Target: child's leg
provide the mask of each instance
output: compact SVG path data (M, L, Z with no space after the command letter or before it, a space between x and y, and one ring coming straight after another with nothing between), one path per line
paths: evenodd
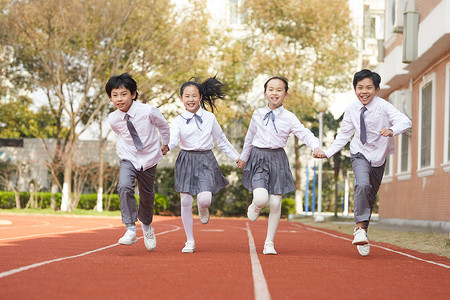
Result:
M269 200L269 196L268 191L264 188L257 188L253 190L253 199L252 204L258 212L268 204Z
M281 213L282 195L270 195L269 205L270 209L270 211L268 221L268 227L266 239L266 242L272 242L273 244L275 234L280 220Z
M212 197L212 193L208 191L202 191L204 192L200 192L197 196L197 204L199 208L209 208L209 207L211 204Z
M139 208L138 212L139 218L143 224L148 225L152 223L153 216L154 202L155 196L154 187L154 183L156 175L156 164L155 166L144 171L138 172L138 176L139 200Z
M369 202L370 196L370 192L372 188L370 181L370 175L371 169L370 162L361 155L357 154L358 155L352 155L352 165L355 176L356 183L354 189L354 220L358 227L368 228L364 225L368 224L370 217L371 211Z
M190 241L194 242L193 231L193 222L192 209L193 199L191 195L187 193L180 193L181 203L181 216L186 235L188 243Z
M120 163L120 168L119 179L117 188L119 196L120 202L120 206L122 219L122 223L127 224L134 224L137 220L136 202L134 195L135 184L135 180L137 176L137 171L134 167L130 161L122 160Z

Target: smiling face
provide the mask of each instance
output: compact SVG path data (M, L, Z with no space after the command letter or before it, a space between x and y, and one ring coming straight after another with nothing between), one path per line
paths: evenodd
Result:
M122 87L116 88L111 90L111 94L110 99L113 103L116 108L121 111L126 112L130 109L131 106L133 101L136 97L136 92L132 93L127 89L125 87L121 86Z
M288 97L288 93L286 92L286 88L285 84L282 80L276 79L271 79L267 84L266 90L265 90L264 94L266 99L267 99L269 106L269 108L273 110L278 108L282 106L284 100Z
M180 100L181 100L186 110L190 112L195 114L198 111L200 102L202 98L197 87L194 85L189 85L184 88L181 97L180 95Z
M364 105L368 105L374 98L377 94L379 90L379 88L377 89L373 83L373 80L370 78L365 78L357 82L355 89L355 93L360 102Z

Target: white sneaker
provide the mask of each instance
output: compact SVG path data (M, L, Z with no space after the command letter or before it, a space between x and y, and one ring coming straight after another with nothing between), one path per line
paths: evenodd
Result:
M118 240L118 243L124 245L131 245L137 242L136 232L131 230L127 230L123 237Z
M209 209L207 208L198 208L199 218L201 222L201 223L206 224L208 223L210 218Z
M352 242L352 244L357 245L364 245L369 243L368 236L367 238L367 233L363 228L359 227L354 229L354 239Z
M258 218L260 210L257 209L253 204L250 204L248 208L247 215L249 220L254 221Z
M153 227L150 224L150 228L147 230L144 229L144 226L142 226L143 233L144 237L144 243L147 249L150 251L154 250L156 247L156 236L155 236Z
M370 252L370 244L368 243L364 245L357 245L357 249L360 255L363 256L368 256Z
M273 242L265 242L264 248L263 250L263 254L266 255L277 255L277 252L275 251Z
M195 250L195 242L189 241L185 243L185 246L182 250L183 253L193 253Z

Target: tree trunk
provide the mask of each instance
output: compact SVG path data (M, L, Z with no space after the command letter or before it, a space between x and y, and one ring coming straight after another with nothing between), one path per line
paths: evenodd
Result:
M295 136L294 140L295 158L295 162L294 166L295 172L295 185L296 189L295 193L296 213L300 213L303 212L303 205L301 187L301 165L300 154L299 139Z

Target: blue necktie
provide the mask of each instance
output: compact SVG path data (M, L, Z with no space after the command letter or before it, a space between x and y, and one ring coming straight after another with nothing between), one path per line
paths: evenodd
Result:
M194 113L193 117L187 119L188 118L184 118L180 113L179 115L185 120L186 120L186 124L189 124L192 119L195 119L196 124L199 130L202 131L200 127L198 122L203 123L202 119L199 115L195 114Z
M143 149L143 145L133 124L130 120L130 116L127 114L125 114L125 117L127 122L127 126L131 135L136 148L138 149L136 150L141 150Z
M278 133L275 123L275 115L272 110L271 111L267 113L263 119L263 121L267 119L267 121L265 125L266 126L267 126L270 119L272 119L273 125L275 129L276 132Z
M361 108L360 119L360 139L363 145L367 142L367 135L365 121L364 117L364 113L367 109L368 108L364 106Z

